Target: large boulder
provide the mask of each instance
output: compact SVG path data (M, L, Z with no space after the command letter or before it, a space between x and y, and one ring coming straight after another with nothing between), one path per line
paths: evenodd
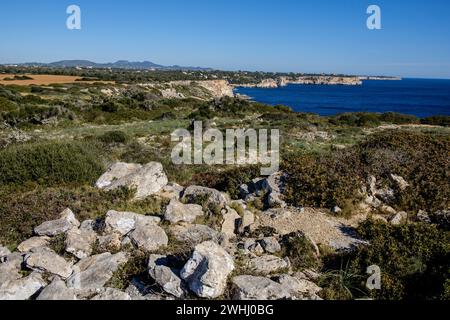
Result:
M30 250L26 255L24 259L25 265L30 269L39 272L46 272L55 275L59 276L64 279L68 278L72 273L72 264L56 253L52 250L46 247L38 247Z
M0 285L0 300L26 300L34 295L46 285L40 274L34 272L26 277L11 281L8 281Z
M188 284L190 289L198 296L204 298L216 298L223 294L225 290L228 277L234 269L234 262L232 257L221 247L217 244L211 241L196 245L193 255L183 268L180 273L181 278L185 280Z
M165 212L164 219L172 223L185 222L189 223L193 223L198 217L203 215L203 211L202 206L195 204L184 204L176 199L172 199L167 207Z
M288 258L283 259L276 256L270 255L262 255L264 256L256 257L252 258L248 261L247 266L252 272L259 274L266 275L282 271L290 267L290 263Z
M166 292L176 297L180 298L184 295L184 291L182 281L179 276L179 270L174 269L169 267L169 262L167 256L157 255L150 255L149 259L148 268L150 277L154 279L157 284Z
M86 258L81 260L75 265L73 267L74 272L67 282L68 287L78 289L100 289L107 283L120 266L127 262L129 260L123 251L116 254L104 253Z
M45 247L49 245L51 238L46 236L42 236L40 237L33 237L26 240L19 244L18 248L17 248L19 252L21 252L25 253L35 248L41 247Z
M116 232L122 235L126 235L136 228L136 225L138 222L144 224L157 224L161 221L159 217L150 216L146 216L139 214L131 212L120 212L111 210L107 212L105 220L105 232L108 233Z
M145 165L121 163L113 164L108 170L108 171L101 176L96 183L97 187L108 191L123 187L128 187L136 190L135 199L143 199L160 191L163 187L167 185L168 181L166 174L165 174L161 163L151 162Z
M168 245L168 237L164 230L160 227L152 223L146 224L139 222L134 230L130 233L129 237L134 245L143 250L150 252L155 251L163 247Z
M199 186L190 186L184 190L182 198L183 202L191 203L204 204L209 206L213 206L217 207L222 208L227 204L229 199L223 194L219 191L215 189Z
M254 276L248 275L238 276L232 279L233 288L233 300L272 300L291 299L291 293L285 287L280 284L265 277Z
M37 300L49 300L47 301L53 300L62 301L77 300L75 290L66 286L65 282L58 278L55 278L50 284L43 289L37 298Z
M80 222L76 218L73 212L69 209L65 209L60 215L60 218L56 220L50 221L45 222L40 225L34 229L35 234L42 236L55 236L66 232L74 227L80 227Z
M65 248L66 252L70 253L79 259L85 258L91 255L93 250L93 246L97 238L96 232L84 229L77 229L75 228L70 230L66 233Z

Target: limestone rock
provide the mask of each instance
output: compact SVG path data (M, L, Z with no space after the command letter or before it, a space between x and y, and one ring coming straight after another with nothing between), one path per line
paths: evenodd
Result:
M49 243L51 238L50 238L46 236L41 236L43 237L33 237L26 240L21 243L18 247L18 251L25 253L35 248L48 246Z
M96 184L97 187L108 191L123 187L127 187L136 189L136 194L135 199L143 199L160 191L163 187L167 185L168 181L166 174L165 174L161 163L151 162L145 165L120 163L116 163L109 168L107 172L100 177Z
M165 212L164 219L172 223L185 222L189 223L193 223L198 217L203 215L203 211L202 206L195 204L184 204L176 199L172 199L167 207Z
M194 245L196 245L206 241L212 241L218 243L222 242L222 237L221 233L205 225L196 224L194 225L175 225L170 228L171 233L177 240L181 242L185 242Z
M101 250L106 251L117 251L121 249L122 245L122 235L114 232L103 236L98 237L98 246Z
M136 225L138 222L144 224L158 224L160 221L160 217L146 216L131 212L120 212L111 210L107 212L105 220L105 232L108 233L115 232L119 233L124 236L129 233L136 228Z
M6 256L10 254L11 253L8 248L4 247L0 245L0 261L1 263L1 259Z
M184 189L183 187L178 184L174 183L169 183L161 189L158 193L157 195L163 198L173 200L171 199L175 199L179 200Z
M37 273L33 273L29 275L29 276L15 280L6 282L0 285L0 300L27 300L35 294L42 288L46 285L45 281L43 280L41 275Z
M65 209L61 214L60 219L45 222L40 225L33 230L37 235L44 236L55 236L66 232L74 227L79 227L80 223L75 217L74 213L69 209Z
M67 282L68 287L78 289L98 289L103 287L122 264L126 263L128 259L125 253L121 252L113 255L110 253L104 253L86 258L81 260L75 265L73 267L74 272Z
M238 228L241 218L239 214L233 209L229 207L225 207L227 208L223 210L226 212L223 215L223 220L221 228L222 233L226 235L229 239L235 238L236 236L236 232Z
M129 236L133 244L139 248L149 252L158 250L160 248L168 245L168 237L165 232L162 228L152 223L148 224L141 223L137 223L135 230L131 232Z
M281 246L275 237L264 237L260 242L262 247L266 252L274 254L282 250Z
M131 300L131 298L129 294L120 290L113 288L105 288L98 294L91 299L92 300L116 301L124 301Z
M263 277L259 277L247 275L244 275L235 277L232 281L233 285L233 300L274 300L289 299L291 298L291 294L285 287L278 283L267 278Z
M204 298L216 298L224 293L226 286L227 278L234 269L234 265L233 258L221 247L212 241L208 241L196 246L193 255L183 268L180 273L181 278L185 280L188 284L190 289L198 296Z
M404 191L409 185L407 181L402 177L398 175L392 174L390 176L392 180L397 186L401 191Z
M290 267L290 263L288 258L282 259L276 256L270 255L262 255L264 256L257 257L250 259L247 265L250 270L259 274L267 275L270 274L281 271L281 270L286 269Z
M12 254L4 257L4 261L0 264L0 286L4 283L22 278L19 272L21 268L21 265L23 261L23 257L21 255L20 257L16 254Z
M297 296L303 299L310 298L317 299L316 296L322 289L322 288L318 286L313 282L302 278L298 278L284 274L278 277L277 277L276 281L279 283L289 291L291 291L293 295Z
M222 208L229 202L226 196L217 190L205 187L197 186L189 186L183 193L182 201L190 203L198 203L206 199L206 204L209 205L216 206Z
M392 225L399 225L407 221L408 215L407 213L402 211L403 212L399 212L392 216L389 221Z
M239 222L239 230L238 230L240 234L244 233L246 229L255 223L255 216L252 212L248 210L244 210L244 213Z
M75 229L75 228L68 231L66 235L65 245L65 249L67 252L72 254L79 259L85 258L91 255L93 250L93 246L96 240L97 236L94 231L89 231L81 229Z
M166 256L158 255L150 255L148 267L149 269L149 274L162 289L166 292L176 297L180 298L184 295L184 291L182 281L179 276L179 270L177 270L168 266L168 260Z
M29 268L35 271L40 272L47 272L52 274L57 275L65 279L69 277L72 273L72 264L67 261L52 250L46 247L38 247L30 250L26 255L24 259L25 265Z
M37 300L53 300L62 301L77 300L75 290L66 286L65 282L58 278L55 278L48 286L43 289L37 298Z

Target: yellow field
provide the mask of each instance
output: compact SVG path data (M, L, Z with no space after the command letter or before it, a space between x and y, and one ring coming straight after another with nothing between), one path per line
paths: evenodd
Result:
M0 84L7 85L21 85L25 86L30 85L44 85L57 84L80 83L93 83L97 82L108 83L113 83L115 82L101 81L75 81L81 77L73 76L49 75L35 75L27 74L26 76L30 77L34 80L16 80L8 81L3 79L8 78L14 78L15 74L0 74Z

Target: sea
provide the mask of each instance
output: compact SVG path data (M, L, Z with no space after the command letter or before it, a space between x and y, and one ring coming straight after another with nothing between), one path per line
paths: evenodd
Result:
M398 81L392 80L365 80L361 86L310 85L291 84L284 87L274 88L249 88L239 87L235 89L235 93L248 96L251 100L271 105L286 105L298 112L316 113L323 116L327 116L351 112L375 112L379 113L392 112L414 115L421 118L437 115L445 115L450 116L450 80L430 79L416 79L409 78Z

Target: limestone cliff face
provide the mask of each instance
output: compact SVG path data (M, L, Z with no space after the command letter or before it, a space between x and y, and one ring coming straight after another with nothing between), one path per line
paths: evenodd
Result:
M260 83L256 85L256 87L261 88L277 88L278 86L278 82L276 80L272 79L265 79L260 82Z
M218 98L225 97L233 97L234 95L233 91L233 87L229 85L228 81L224 80L207 80L203 81L198 81L197 84L211 92L213 96Z
M362 81L359 77L345 76L302 76L296 78L284 77L280 77L276 79L263 79L260 83L256 84L249 84L237 85L235 86L244 87L270 88L274 88L286 86L289 84L295 84L318 85L362 85Z

